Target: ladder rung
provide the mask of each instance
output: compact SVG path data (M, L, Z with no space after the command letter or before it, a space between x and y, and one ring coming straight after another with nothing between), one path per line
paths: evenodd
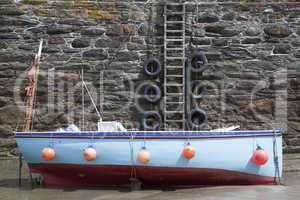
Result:
M186 31L183 30L166 30L167 33L182 33Z
M166 66L167 69L183 69L185 67L181 66Z
M173 114L180 113L184 113L184 111L165 111L166 114Z
M184 21L166 21L167 24L184 24Z
M166 41L170 42L168 41L175 42L183 42L184 39L180 37L176 36L178 37L174 36L176 37L172 36L166 36L166 39L165 37Z
M184 102L166 102L166 104L184 104Z
M165 5L168 6L182 6L185 4L183 3L177 2L179 3L173 2L169 2Z
M183 93L166 93L166 96L176 96L183 95Z
M170 10L167 10L167 13L165 14L170 15L184 15L184 12L178 12L174 11L174 12Z
M168 83L170 84L165 84L165 86L170 87L174 87L183 86L183 84L180 84L176 83L178 84L172 83Z
M183 56L184 56L183 53L184 52L175 52L172 54L177 54L175 55L169 55L171 56L176 56L174 60L176 60L181 59L179 60L184 59ZM169 58L171 57L166 58L169 60L172 60L173 58L174 57ZM172 53L170 52L166 52L170 54ZM181 56L183 57L179 57L180 56Z
M165 50L173 51L182 50L183 51L185 49L181 48L165 48Z
M169 78L183 78L185 76L181 75L177 75L171 74L173 75L165 75Z
M183 39L168 39L167 37L166 41L169 42L183 42L185 40Z
M179 60L177 59L183 60L185 58L183 57L166 57L166 59L170 60L174 59L172 60Z
M166 119L165 122L182 122L183 124L184 120L174 120Z

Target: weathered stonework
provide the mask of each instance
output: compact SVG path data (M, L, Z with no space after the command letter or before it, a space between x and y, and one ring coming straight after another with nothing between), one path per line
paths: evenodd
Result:
M0 0L0 148L8 150L15 146L12 133L17 127L21 127L25 109L21 105L24 95L22 78L33 60L40 38L45 39L39 82L36 119L34 129L39 130L53 130L72 122L80 125L82 99L79 73L84 70L86 82L93 91L93 95L103 111L105 120L120 120L127 128L139 128L140 109L157 110L162 109L161 105L149 106L132 94L140 94L141 84L148 79L142 72L142 67L145 60L152 56L162 59L163 53L163 22L161 5L155 4L150 15L150 5L145 5L146 0L121 0L116 1L80 0L22 0L17 3L13 0ZM196 102L209 113L206 129L239 124L244 129L259 129L281 127L286 128L285 139L285 152L300 152L300 3L295 0L283 1L199 1L200 5L197 13L196 5L188 6L187 21L194 23L187 26L187 56L199 51L205 52L209 61L209 69L201 76L192 77L201 80L208 86L208 94L202 101ZM97 118L87 95L85 99L87 127L94 129ZM161 82L163 77L159 77L155 82ZM285 106L288 110L285 117Z

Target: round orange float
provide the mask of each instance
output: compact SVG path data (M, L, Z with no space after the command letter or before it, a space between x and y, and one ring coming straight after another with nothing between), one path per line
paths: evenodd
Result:
M150 160L151 156L149 151L144 147L145 148L142 148L138 154L138 158L137 158L140 163L143 164L148 164Z
M184 148L182 154L185 158L189 160L193 158L195 156L196 152L195 148L193 147L189 144L187 144Z
M266 151L260 147L258 146L256 150L254 151L251 159L254 164L258 165L262 166L260 165L264 165L268 162L269 158L269 157Z
M88 149L87 147L84 151L84 157L86 161L92 161L96 159L97 155L97 153L95 149L90 147Z
M42 157L42 159L46 161L50 161L54 159L56 154L54 149L49 147L45 148L44 148L41 153Z

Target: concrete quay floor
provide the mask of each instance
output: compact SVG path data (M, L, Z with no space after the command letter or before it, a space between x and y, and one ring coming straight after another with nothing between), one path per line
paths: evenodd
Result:
M300 200L300 154L286 154L284 157L284 176L282 180L282 185L268 186L230 186L204 187L184 189L160 188L148 188L138 191L132 191L127 187L84 189L54 189L38 187L31 188L28 179L28 173L26 169L26 165L24 165L24 173L22 174L23 184L21 188L18 187L17 171L18 165L18 161L14 159L5 160L7 159L0 160L0 200L75 200L141 200L194 200L198 199L209 200L216 200L220 199L229 200L266 200L270 199L275 200Z

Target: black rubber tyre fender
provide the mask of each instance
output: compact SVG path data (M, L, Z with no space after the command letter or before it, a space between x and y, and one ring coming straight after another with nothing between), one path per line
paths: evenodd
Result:
M193 129L200 129L204 124L207 120L207 115L205 111L199 108L194 108L196 109L192 109L190 113L188 115L188 122L189 126Z
M142 126L144 130L159 130L161 125L161 116L159 112L155 111L150 111L143 113L142 122Z
M192 71L195 72L200 73L204 71L208 68L208 62L207 58L205 54L200 52L201 53L197 53L193 54L190 60L190 66Z
M159 60L155 58L151 58L147 60L144 65L143 68L144 73L149 76L154 77L159 75L161 71L161 65Z
M190 91L189 91L192 98L195 99L200 99L204 97L207 93L207 89L205 85L199 80L195 80L190 83Z
M147 84L144 88L144 92L145 98L148 102L154 103L158 102L161 98L161 90L158 85L150 83L151 84Z

